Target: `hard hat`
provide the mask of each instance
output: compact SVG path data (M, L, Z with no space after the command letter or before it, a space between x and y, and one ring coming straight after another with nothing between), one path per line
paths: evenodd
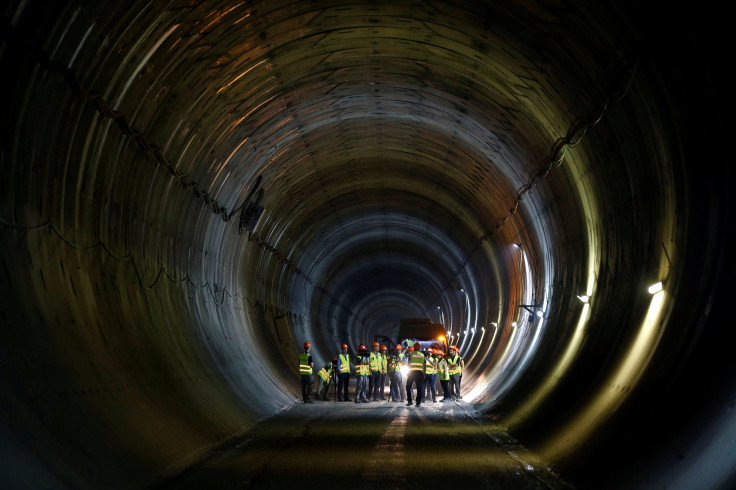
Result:
M421 350L421 344L418 342L417 341L414 345L414 350Z
M448 348L451 350L457 350L455 346L453 345L452 345Z
M332 360L333 361L337 361L338 360L337 357L333 357Z
M387 347L385 345L381 345L380 348L380 350L385 351L387 350Z
M412 352L414 350L413 347L414 346L410 346L407 348L407 352Z
M380 345L379 344L378 342L373 342L372 347L376 347Z
M401 344L397 344L399 345L396 345L395 350L402 350L402 348Z
M309 342L305 342L304 344L304 348L311 348L311 344Z
M346 344L342 344L342 349L347 349L348 347L348 345Z
M358 350L366 350L366 349L365 345L361 344L360 344L358 348Z

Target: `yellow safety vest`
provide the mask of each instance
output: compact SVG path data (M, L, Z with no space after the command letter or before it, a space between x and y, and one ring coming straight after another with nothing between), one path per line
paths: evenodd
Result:
M425 374L429 375L438 373L437 372L436 367L436 360L433 358L427 358L426 361L426 367Z
M419 352L412 352L410 358L410 362L409 366L410 370L415 370L424 371L424 357L423 353Z
M392 355L390 359L391 360L386 361L388 362L387 367L387 372L391 373L396 372L400 370L400 362L397 356L393 355Z
M332 369L331 364L328 370L324 366L318 373L318 375L326 382L328 382L330 378L332 373Z
M369 356L370 362L370 370L373 372L380 372L381 368L381 363L382 363L380 354L381 353L371 352Z
M340 366L340 373L350 373L350 368L349 355L345 354L339 354L340 360L341 361Z
M300 375L310 375L313 373L312 368L308 363L309 358L310 354L305 352L305 353L300 354L299 358L300 368Z
M382 373L387 373L387 357L385 354L381 354L382 362Z
M449 380L449 372L447 368L447 362L444 358L439 361L437 368L438 366L439 378L441 380Z
M450 375L459 374L460 372L460 367L459 363L460 357L456 354L455 356L448 359L449 373Z
M359 356L356 359L356 376L365 376L369 375L369 368L370 368L369 364L363 363L363 359L365 359Z

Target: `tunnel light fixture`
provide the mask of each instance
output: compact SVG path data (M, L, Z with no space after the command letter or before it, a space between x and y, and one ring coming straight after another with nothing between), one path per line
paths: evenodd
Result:
M648 292L653 295L663 290L663 284L661 281L652 285L648 288Z
M582 295L578 295L577 297L580 301L584 303L588 303L590 299L590 296L584 294Z
M541 310L539 310L536 312L536 316L540 318L542 318L544 314L545 313Z
M514 243L513 245L514 247L519 249L522 248L522 244L520 243Z
M512 327L516 328L518 324L517 323L516 321L512 322Z
M498 327L498 323L496 322L491 322L491 323L494 327Z

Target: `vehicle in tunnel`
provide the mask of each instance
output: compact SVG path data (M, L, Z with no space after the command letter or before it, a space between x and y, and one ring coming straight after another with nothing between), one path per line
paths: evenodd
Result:
M446 338L445 326L439 323L433 323L429 318L402 318L399 325L398 336L395 344L401 344L404 351L418 341L425 347L436 347L444 352L448 352L448 344Z

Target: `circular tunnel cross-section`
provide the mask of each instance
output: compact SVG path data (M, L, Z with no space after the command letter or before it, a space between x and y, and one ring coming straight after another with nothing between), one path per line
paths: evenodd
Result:
M236 434L293 405L299 394L297 355L307 340L319 362L329 361L346 342L351 353L379 336L396 341L401 318L426 318L443 326L465 360L464 399L583 487L725 488L734 482L732 405L736 386L726 310L733 266L727 252L730 209L720 24L717 13L648 9L632 2L339 2L335 1L61 2L52 5L31 0L4 4L0 64L5 75L0 192L3 291L0 312L0 474L10 487L148 488L172 477Z

